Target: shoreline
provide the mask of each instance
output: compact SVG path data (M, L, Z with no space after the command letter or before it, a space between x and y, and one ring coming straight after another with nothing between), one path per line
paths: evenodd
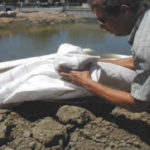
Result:
M84 19L80 17L76 17L72 15L62 12L63 13L57 12L34 12L26 13L18 12L16 16L17 17L1 17L0 26L1 29L6 28L20 27L37 26L47 25L52 26L62 24L75 23L86 22L86 19Z

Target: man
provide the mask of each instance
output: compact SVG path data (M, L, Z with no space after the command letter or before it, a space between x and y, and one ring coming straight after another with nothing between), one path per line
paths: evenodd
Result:
M99 96L103 97L107 101L116 105L123 107L132 111L141 111L146 110L150 104L150 9L149 11L150 5L150 0L91 0L90 5L92 9L96 14L98 22L100 22L100 27L114 34L119 36L123 36L131 34L130 37L130 41L129 41L132 46L131 51L133 57L117 60L99 60L103 62L107 62L123 66L132 69L136 71L136 76L131 86L131 93L124 91L113 89L104 85L100 83L94 82L90 77L88 70L82 71L65 70L61 69L59 71L61 76L63 80L66 80L73 83L83 87L87 90L94 93Z

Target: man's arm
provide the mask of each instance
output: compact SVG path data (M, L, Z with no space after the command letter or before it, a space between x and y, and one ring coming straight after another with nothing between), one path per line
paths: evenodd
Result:
M130 58L115 59L100 59L100 62L106 62L116 64L130 69L134 70L134 58L132 57L128 57Z
M107 101L111 103L124 108L129 110L133 112L138 112L146 110L150 105L149 103L134 99L131 95L130 93L123 91L118 90L111 88L108 87L100 83L95 82L92 80L88 80L88 82L86 84L82 85L82 87L91 92L97 95L102 97Z
M78 85L81 86L87 90L101 97L103 97L107 101L111 103L122 107L131 111L134 111L139 112L145 110L149 105L149 103L144 102L137 100L136 100L132 97L130 93L123 91L117 90L106 86L100 83L98 83L92 80L90 77L89 71L73 71L75 70L65 71L59 70L60 74L62 79Z

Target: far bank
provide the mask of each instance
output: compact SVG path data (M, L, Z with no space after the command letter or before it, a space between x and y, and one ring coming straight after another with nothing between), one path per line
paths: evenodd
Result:
M61 24L85 22L86 20L81 17L75 16L72 15L65 12L39 12L33 11L35 12L17 12L17 13L16 17L1 17L0 26L1 30L3 28L8 28L24 26L39 26L48 25L52 26L54 25Z

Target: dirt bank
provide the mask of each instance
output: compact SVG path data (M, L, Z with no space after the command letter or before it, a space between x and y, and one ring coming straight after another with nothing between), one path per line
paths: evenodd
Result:
M150 149L150 115L148 112L136 113L132 113L109 104L103 103L100 98L93 97L91 98L83 98L77 101L84 101L87 103L78 104L64 103L38 102L28 102L17 106L12 109L0 109L0 150L117 150L140 150L138 149L146 150Z
M66 13L52 12L51 13L45 12L40 12L24 13L18 12L16 17L1 17L0 20L0 28L14 27L27 26L33 26L48 25L52 25L68 23L82 22L86 20L83 19L78 17L75 17Z

